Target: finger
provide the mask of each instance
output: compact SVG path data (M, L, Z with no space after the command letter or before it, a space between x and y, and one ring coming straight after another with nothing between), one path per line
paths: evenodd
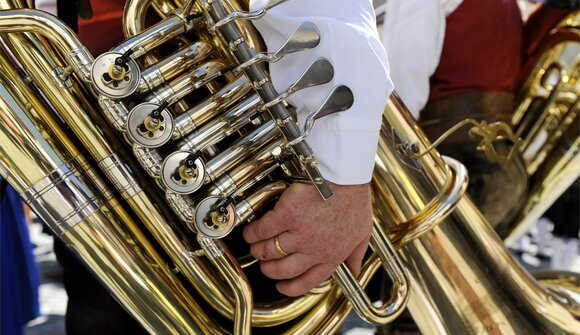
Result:
M290 279L299 276L305 272L315 264L313 260L305 255L300 253L295 253L280 259L268 261L264 261L260 263L262 273L268 277L277 280Z
M301 275L295 278L288 280L283 280L277 284L277 288L280 293L293 297L303 295L319 285L326 280L332 275L334 268L327 264L319 264L309 269Z
M280 252L276 247L276 237L263 241L258 242L251 245L250 251L253 257L261 261L264 261L280 259L287 256ZM287 254L291 254L297 251L294 247L294 243L290 243L292 238L292 234L285 232L277 236L279 245L282 250Z
M252 222L246 226L243 230L243 236L247 243L252 244L272 238L280 234L286 230L282 220L278 218L274 211L268 211L259 219Z
M346 263L354 275L358 275L361 269L361 264L367 249L368 249L368 241L367 241L360 243L353 251L349 257L347 258Z

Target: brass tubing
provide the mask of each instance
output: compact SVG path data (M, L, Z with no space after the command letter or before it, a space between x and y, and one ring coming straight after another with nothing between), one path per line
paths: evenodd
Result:
M169 272L161 258L146 240L130 217L121 207L97 175L88 165L56 122L43 111L43 107L21 82L15 82L16 78L6 79L3 71L0 76L0 171L22 196L28 204L49 226L92 270L113 294L150 333L183 334L205 334L212 326L212 321L203 315L201 308L190 298L175 276ZM149 278L145 283L141 278Z
M568 106L568 110L562 115L557 126L554 126L550 121L552 120L546 120L545 124L546 128L552 131L552 132L546 142L542 147L540 151L536 153L534 158L528 163L528 172L534 174L535 174L542 165L548 159L550 154L556 149L558 142L567 131L571 127L578 123L579 105L578 97L576 97L574 103ZM538 137L542 136L538 133Z
M41 89L44 94L55 107L95 160L102 162L108 177L113 180L115 186L127 196L126 190L133 190L130 198L126 199L163 248L188 279L206 300L211 302L218 310L229 314L231 310L231 304L222 293L228 290L224 287L220 286L220 282L210 277L211 272L203 260L194 257L190 254L194 250L193 243L188 242L187 233L171 222L165 220L162 214L170 211L160 208L161 201L152 202L143 191L134 190L138 185L131 173L123 172L128 166L118 158L111 146L114 136L110 135L106 141L101 131L84 111L90 111L90 105L79 103L67 89L60 88L53 84L53 80L47 72L51 68L43 57L35 54L36 48L21 36L12 34L7 36L14 41L12 49L31 75L33 80ZM9 66L5 66L2 71L11 71ZM218 292L218 294L210 294L210 292Z
M176 9L176 7L168 1L160 0L128 0L125 4L123 15L123 22L124 34L126 38L130 38L142 32L145 28L147 10L148 10L150 6L153 6L158 14L164 19L173 13Z
M567 150L559 155L553 155L551 160L547 161L538 172L542 177L542 180L535 185L530 192L528 199L516 220L518 224L510 233L505 240L506 245L510 245L516 242L545 212L559 197L562 191L568 189L580 176L580 138L577 133L572 135L576 137Z
M223 116L208 124L189 136L182 140L178 145L179 150L187 150L195 152L202 150L207 147L215 144L237 131L246 124L250 122L250 118L256 111L257 106L261 101L257 95L253 95L231 109Z
M235 300L234 325L234 335L240 335L251 334L252 318L252 312L254 308L252 290L245 274L233 256L229 251L222 240L214 240L198 235L198 242L202 247L205 252L205 254L218 270L225 281L229 283L231 289L234 293Z
M443 157L446 163L447 173L446 181L441 190L424 208L411 219L386 229L386 233L394 248L398 250L404 245L412 241L426 233L441 223L454 209L458 201L466 191L468 182L467 170L462 164L451 158ZM381 213L376 213L377 217L382 217ZM382 221L389 221L383 218Z
M85 81L90 81L90 71L93 60L93 58L89 51L80 43L76 34L55 17L45 12L28 9L16 9L12 10L0 11L0 30L4 33L15 33L19 32L23 33L32 32L43 36L54 42L61 52L66 56L67 60L73 67L78 76ZM6 5L5 0L0 2L1 8L10 8L10 5Z
M580 311L578 307L560 300L533 280L512 257L488 223L466 196L459 200L455 210L443 223L414 241L403 246L399 251L403 258L412 282L412 292L408 306L423 334L450 333L471 333L514 334L546 332L551 333L573 333L580 329ZM383 225L392 226L408 220L416 215L445 183L446 170L444 162L436 152L411 161L397 150L402 143L415 143L422 150L430 145L409 113L396 96L391 96L387 110L383 116L384 120L378 152L375 173L380 183L373 182L376 210L385 213ZM412 189L403 185L413 185Z
M3 33L24 32L34 32L48 38L55 43L61 51L66 52L84 48L73 31L57 18L48 13L41 11L29 9L11 9L13 10L0 11L0 27Z
M220 72L225 66L222 62L216 61L209 61L206 63L201 65L172 81L166 85L159 88L152 92L152 94L147 97L146 100L152 103L160 104L167 101L170 105L175 103L186 96L207 83L206 80L211 80L212 75L220 74Z
M279 135L279 132L273 121L268 121L261 126L233 144L214 158L207 162L205 166L206 178L207 181L211 180L214 181L226 172L259 150L274 138Z
M288 184L284 182L274 182L266 185L257 190L245 199L247 203L251 206L254 212L263 207L267 203L273 199L280 196L284 190L288 187Z
M211 44L205 41L199 41L180 49L174 53L144 70L141 75L141 81L137 91L139 93L150 91L174 78L183 71L193 65L197 64L206 59L211 55L213 48Z
M392 283L392 294L388 301L379 307L374 306L354 276L350 271L345 263L340 264L333 276L352 305L356 313L364 320L372 324L379 325L386 324L392 322L403 312L409 297L409 282L403 266L398 258L394 249L382 231L379 225L374 224L372 232L371 241L376 254L378 255Z
M221 113L227 108L235 104L252 90L252 86L244 76L240 76L223 88L193 108L175 119L175 123L174 132L172 136L172 140L177 140L185 137Z
M239 190L257 176L267 171L269 168L278 166L272 152L273 150L280 147L283 143L280 138L261 151L231 171L219 178L215 183L208 191L211 195L220 195L225 197L230 196Z
M256 113L256 108L260 101L258 97L254 95L230 110L222 117L204 126L198 131L193 133L178 143L175 150L180 150L196 152L201 151L217 143L237 131L246 124L250 122L250 117ZM139 162L151 177L158 179L161 173L161 166L165 158L161 154L158 149L152 149L134 145L133 151Z
M539 43L534 58L538 60L527 75L524 84L519 90L516 101L516 106L511 122L518 135L523 138L523 147L519 149L524 159L527 173L531 174L526 202L521 209L513 223L505 242L510 245L526 231L580 175L580 167L579 155L580 141L578 127L578 97L580 93L578 82L580 78L580 60L577 56L580 46L578 39L578 32L580 28L580 11L569 11L567 15L554 25L550 31Z
M291 328L283 333L284 335L305 334L321 334L330 335L338 333L342 324L352 309L352 305L344 295L338 286L333 285L330 291L324 295L324 299L317 305L313 308L300 320ZM369 259L364 262L358 280L362 287L366 287L376 272L380 268L381 264L380 259L373 254ZM313 322L310 320L319 320L319 322Z
M288 184L284 182L273 182L263 186L236 204L235 210L236 216L236 226L247 220L266 204L276 198L280 196L283 191L288 187ZM312 300L313 304L320 299Z
M133 50L133 58L137 58L143 56L149 51L182 34L189 30L189 26L185 19L176 14L175 14L138 34L126 40L116 47L111 50L115 52L124 53L130 50Z
M300 297L284 299L277 302L269 302L264 305L256 304L253 313L253 324L256 326L273 326L285 323L303 315L309 310L325 298L326 296L322 294L308 294ZM273 182L263 186L236 204L235 209L237 220L236 224L240 224L248 219L267 203L273 199L280 196L283 191L287 188L288 184L284 182ZM213 191L209 193L215 195L228 196L225 194ZM263 319L269 321L268 323L259 321Z

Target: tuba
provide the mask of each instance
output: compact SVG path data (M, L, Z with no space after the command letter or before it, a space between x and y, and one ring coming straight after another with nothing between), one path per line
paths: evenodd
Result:
M125 41L110 51L94 58L63 23L46 13L27 9L20 1L0 0L0 172L61 241L86 264L124 308L152 334L335 334L351 310L373 325L393 321L407 307L423 333L489 333L494 334L579 333L580 309L569 283L577 278L561 277L542 286L525 272L510 255L499 238L464 193L468 174L460 163L433 150L418 158L417 154L431 146L396 94L392 95L385 111L373 180L374 222L370 252L357 278L342 264L331 279L304 296L289 299L275 292L272 281L264 277L241 240L239 226L255 218L276 200L290 182L313 182L324 198L331 195L316 167L315 157L305 141L315 119L349 108L353 94L343 86L336 87L318 111L309 116L303 128L295 122L292 109L284 100L293 91L328 81L333 72L330 63L317 59L288 91L280 94L274 89L262 64L288 53L315 47L320 37L314 25L302 23L279 51L267 54L249 22L285 0L271 0L260 11L247 12L247 5L230 0L212 1L128 1L124 12ZM379 273L389 274L392 295L377 307L363 288ZM152 27L145 27L145 14L151 6L163 19Z
M527 73L518 95L512 121L516 136L522 139L520 148L530 180L530 192L506 240L507 244L513 242L525 232L558 198L567 189L580 177L580 131L578 119L578 97L580 93L580 42L578 38L580 31L580 14L578 10L567 10L541 5L534 9L526 24L526 45L527 61L523 71Z

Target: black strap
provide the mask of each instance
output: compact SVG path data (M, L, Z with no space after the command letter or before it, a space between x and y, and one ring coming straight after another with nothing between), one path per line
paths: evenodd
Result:
M546 5L553 6L558 8L565 9L575 10L580 9L580 1L578 0L548 0L544 2Z
M70 27L73 31L78 32L78 16L77 1L65 0L57 0L57 15L64 23Z
M8 185L8 183L5 179L0 176L0 200L2 199Z

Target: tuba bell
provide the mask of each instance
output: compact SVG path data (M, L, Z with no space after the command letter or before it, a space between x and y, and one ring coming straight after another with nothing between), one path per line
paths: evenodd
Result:
M307 22L299 26L278 53L265 53L258 34L249 22L285 0L271 0L260 11L248 12L247 4L234 1L128 1L124 11L125 41L95 59L62 22L46 13L28 9L19 1L0 0L0 172L61 241L84 262L126 310L151 334L245 334L254 333L299 334L335 334L352 309L369 323L382 324L395 320L407 306L423 333L489 333L494 334L577 333L580 328L580 308L566 286L542 287L519 266L465 194L467 174L461 163L432 151L418 159L414 154L431 146L398 97L393 94L385 111L373 179L374 221L370 252L357 278L342 264L331 279L305 296L294 298L283 297L274 290L273 282L262 275L241 239L239 226L255 218L276 200L291 181L313 182L323 198L331 195L316 166L315 158L306 141L311 125L320 115L345 110L353 100L349 89L340 85L331 92L320 113L311 115L303 128L295 122L291 108L271 84L262 63L288 53L316 47L319 35L315 26ZM391 295L382 306L375 306L363 288L382 271L391 276ZM292 90L327 82L332 77L331 65L322 59L313 62ZM146 28L144 15L151 6L162 19L156 24Z

